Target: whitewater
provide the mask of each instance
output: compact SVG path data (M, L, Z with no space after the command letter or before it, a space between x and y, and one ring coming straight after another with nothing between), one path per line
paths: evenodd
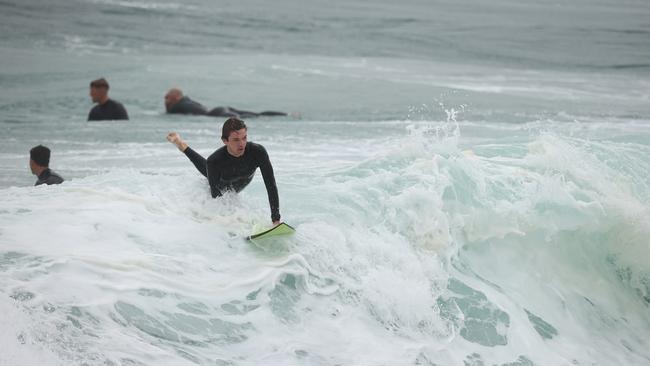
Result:
M650 124L650 7L646 1L416 1L253 1L242 3L227 1L0 0L0 315L0 365L502 365L646 365L650 363ZM292 236L249 242L244 237L271 224L267 194L259 171L247 189L212 200L207 181L164 136L173 130L205 157L221 146L221 118L165 115L162 96L173 86L205 105L294 112L288 117L246 119L249 140L263 145L269 153L278 186L282 219L298 231ZM127 107L130 121L87 123L89 81L105 76L111 85L110 96ZM67 180L61 185L35 186L28 164L30 148L40 143L52 149L51 168Z

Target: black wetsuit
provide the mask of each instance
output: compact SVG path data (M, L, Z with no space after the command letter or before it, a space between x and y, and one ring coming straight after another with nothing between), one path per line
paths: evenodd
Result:
M247 142L243 156L236 157L229 154L226 146L221 147L206 159L189 147L184 152L199 171L208 178L212 197L217 197L227 190L241 191L251 182L258 167L260 168L267 192L271 211L271 217L274 222L280 220L278 192L274 176L274 172L267 153L263 146L252 142Z
M61 176L56 173L48 168L49 169L46 169L39 175L35 185L36 186L43 184L51 185L54 184L59 184L63 182L64 180Z
M208 113L207 109L201 104L190 99L189 97L185 96L180 100L176 103L171 106L166 108L167 113L172 114L179 114L202 115L207 115Z
M283 112L267 111L258 113L249 111L240 110L230 107L216 107L209 111L201 104L192 100L185 95L181 100L171 106L166 108L167 113L172 114L204 115L218 117L236 117L245 118L261 116L286 116L287 114Z
M92 108L88 116L88 121L116 120L128 120L129 118L125 109L122 104L111 99L109 99L103 104L99 104Z

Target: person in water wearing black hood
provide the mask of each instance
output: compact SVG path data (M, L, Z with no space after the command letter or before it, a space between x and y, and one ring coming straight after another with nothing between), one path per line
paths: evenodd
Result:
M88 121L119 120L128 120L129 118L124 106L120 103L109 98L108 96L109 84L104 78L100 78L91 82L89 94L93 102L98 104L90 110L88 117Z
M267 192L271 213L271 218L274 225L280 224L279 201L278 192L271 163L268 154L262 145L247 141L247 128L244 122L237 118L231 117L223 123L221 139L225 145L217 150L206 159L188 146L175 131L167 134L167 140L176 145L178 149L186 155L201 174L207 177L212 197L215 198L222 195L224 191L231 190L239 193L251 182L258 167L260 168Z
M216 107L209 111L204 106L184 95L180 89L173 88L168 91L164 97L164 101L167 113L172 114L206 115L206 116L221 117L230 117L245 118L263 116L287 116L288 113L272 111L266 111L258 113L254 112L241 110L230 107Z
M32 173L38 177L35 186L43 184L51 185L52 184L60 184L65 180L53 171L49 169L50 153L50 149L42 145L34 146L30 151L30 168Z

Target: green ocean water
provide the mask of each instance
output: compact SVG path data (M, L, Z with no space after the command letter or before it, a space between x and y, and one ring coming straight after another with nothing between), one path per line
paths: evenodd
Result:
M649 162L650 144L650 6L645 1L408 1L400 4L386 1L248 1L30 1L0 3L0 237L0 365L646 365L650 359L647 344L650 326ZM295 112L293 117L247 119L249 140L265 145L276 173L282 218L298 230L295 236L252 245L243 239L256 228L270 224L267 197L260 174L242 193L212 200L205 180L164 136L174 130L205 157L220 147L221 118L164 115L163 94L173 86L209 107L228 105L244 109ZM102 76L110 80L110 96L126 105L130 121L89 123L88 81ZM40 143L52 148L51 167L67 180L62 186L36 186L28 167L29 149Z

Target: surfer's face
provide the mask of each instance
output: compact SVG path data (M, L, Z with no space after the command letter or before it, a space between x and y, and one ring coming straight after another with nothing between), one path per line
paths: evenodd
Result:
M109 91L105 88L99 87L90 87L89 94L93 103L98 103L102 102L107 95L107 91Z
M34 160L30 159L29 161L30 169L32 173L33 174L38 175L39 170L39 166L38 165Z
M164 97L164 103L167 108L169 108L175 104L182 99L182 94L179 90L175 89L172 89L168 91L168 92Z
M227 146L227 150L229 154L233 156L238 157L242 156L244 153L247 141L247 129L243 128L236 131L231 132L227 140L223 140L225 145Z

